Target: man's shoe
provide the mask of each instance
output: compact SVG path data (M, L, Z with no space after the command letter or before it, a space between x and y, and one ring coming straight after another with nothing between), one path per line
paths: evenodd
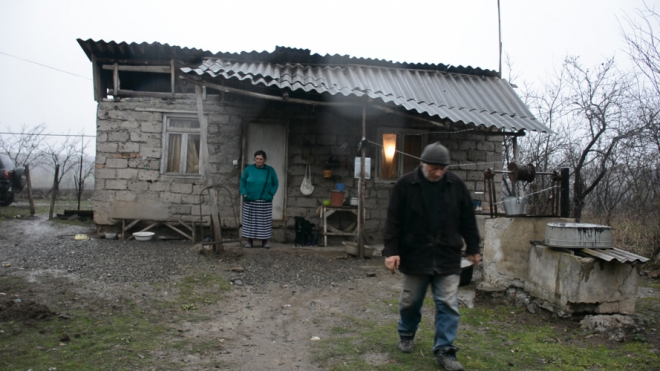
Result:
M413 340L400 340L398 345L398 349L403 352L406 353L412 353L413 351Z
M448 371L462 371L465 369L457 359L455 351L451 351L440 352L436 355L435 360L436 364L444 367Z

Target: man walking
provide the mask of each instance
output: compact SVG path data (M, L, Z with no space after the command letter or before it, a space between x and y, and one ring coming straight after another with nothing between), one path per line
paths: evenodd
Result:
M399 306L400 320L398 325L399 341L398 349L407 353L412 353L414 336L421 320L421 309L429 284L431 287L436 308L435 321L435 334L433 350L436 363L449 371L463 371L463 367L456 357L457 348L452 344L456 337L460 316L458 310L458 291L461 269L461 252L464 239L467 246L468 259L475 265L481 261L479 246L479 234L469 192L458 176L445 170L451 159L448 149L439 143L427 145L422 153L420 166L414 171L403 176L393 188L389 205L384 235L384 247L385 265L393 274L397 268L404 274Z

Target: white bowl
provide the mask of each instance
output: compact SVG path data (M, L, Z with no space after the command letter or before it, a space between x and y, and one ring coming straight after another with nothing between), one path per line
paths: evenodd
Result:
M151 240L155 233L153 232L137 232L133 233L133 237L134 236L136 240L141 241L147 241Z

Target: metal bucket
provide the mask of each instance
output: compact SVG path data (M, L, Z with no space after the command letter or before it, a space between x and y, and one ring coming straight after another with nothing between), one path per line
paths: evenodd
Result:
M527 199L520 197L506 197L502 199L506 215L512 216L517 215L526 215L526 207Z

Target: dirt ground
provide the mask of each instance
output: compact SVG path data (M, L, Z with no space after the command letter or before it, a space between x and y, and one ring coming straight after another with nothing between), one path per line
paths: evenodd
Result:
M322 339L331 337L333 327L346 316L396 322L396 315L375 313L368 308L374 303L396 300L400 289L401 274L392 275L384 269L382 256L362 261L358 266L363 272L358 279L308 287L279 282L256 285L232 284L220 304L198 307L199 315L208 319L180 322L166 312L152 312L178 331L178 336L213 345L210 352L188 352L184 349L164 349L151 356L165 363L183 364L183 370L206 370L210 362L217 361L233 370L322 370L321 366L314 362L312 349L315 337ZM0 297L0 321L28 319L37 321L53 316L65 316L75 309L94 311L112 310L112 306L122 307L122 303L135 302L146 312L152 311L149 298L161 299L173 293L178 289L168 283L156 286L138 283L110 283L92 280L77 280L75 276L64 271L51 269L23 270L17 266L0 267L0 275L20 276L39 285L29 286L29 300L25 300L20 307ZM273 259L273 269L286 269L287 256L301 255L320 256L329 261L347 258L341 249L295 248L289 245L275 244L271 250L228 247L224 254L210 258L210 267L236 283L236 269L239 255L243 266L253 257L268 255ZM0 245L25 243L31 239L53 239L55 235L95 234L89 227L54 225L42 219L37 221L15 220L3 220ZM561 337L565 327L579 327L578 322L558 319L547 313L526 317L525 321L537 321L540 325L555 321L558 326L557 335ZM367 362L372 365L388 363L389 354L369 354ZM658 296L658 290L642 288L639 295ZM581 340L595 343L608 341L596 336ZM473 287L462 292L462 297L474 296ZM659 347L657 333L646 337ZM210 268L191 267L191 272ZM8 288L0 287L0 295L4 293ZM63 301L63 297L76 299ZM393 353L397 344L392 344ZM51 308L57 308L56 314Z

